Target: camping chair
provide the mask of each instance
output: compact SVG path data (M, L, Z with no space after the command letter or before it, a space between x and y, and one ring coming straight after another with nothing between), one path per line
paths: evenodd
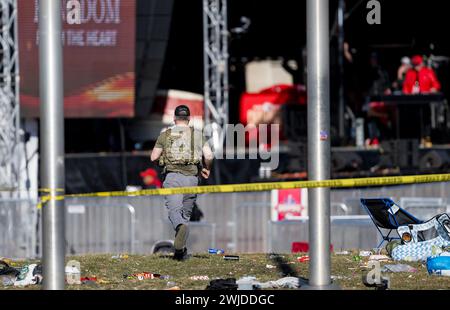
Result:
M422 224L424 221L419 220L396 204L395 202L388 198L378 198L374 199L361 199L361 204L369 215L383 239L377 248L380 248L385 241L389 242L396 239L402 239L399 237L390 237L391 232L394 230L396 231L399 226L418 224ZM385 235L381 229L385 229L389 232Z

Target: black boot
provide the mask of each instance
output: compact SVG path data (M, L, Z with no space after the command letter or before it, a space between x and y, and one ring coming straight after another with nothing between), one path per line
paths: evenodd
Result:
M175 260L180 261L184 261L188 259L189 257L187 253L187 249L185 248L182 250L175 250L175 252L173 258Z
M175 251L174 259L181 261L187 259L187 255L186 242L188 233L188 229L187 225L183 224L181 224L177 226L176 230L175 239L174 243Z

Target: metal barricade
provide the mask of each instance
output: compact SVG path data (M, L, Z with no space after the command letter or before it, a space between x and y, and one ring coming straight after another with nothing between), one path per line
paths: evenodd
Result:
M175 238L173 228L167 224L167 214L163 196L135 197L116 197L70 198L66 199L66 237L68 254L104 253L115 253L126 252L140 254L149 254L157 241ZM308 224L307 219L279 222L271 222L271 192L261 192L204 194L198 196L198 204L204 215L204 219L200 222L191 223L191 232L188 245L190 251L204 253L210 247L222 248L228 252L244 253L281 252L290 252L292 243L296 241L308 241ZM358 189L354 191L342 190L332 190L332 197L339 198L331 203L332 242L335 249L362 248L368 249L377 245L379 240L376 229L359 203L360 197L391 197L407 210L417 217L425 220L434 215L448 212L449 196L431 196L447 186L441 184L434 188L415 185L408 189L402 187L378 193L375 189L366 190ZM39 257L41 249L40 238L40 220L35 201L23 200L0 199L0 256L23 258L32 258ZM422 198L397 195L410 192L422 193L424 189L430 193Z
M38 214L35 201L24 199L10 199L0 198L0 256L15 258L35 258L37 254L37 234Z
M136 215L135 208L129 204L105 205L99 204L95 205L83 204L74 204L66 203L66 237L67 253L73 255L93 253L115 253L122 252L135 253L136 239Z
M421 197L402 197L400 200L399 205L419 219L426 221L437 215L449 212L445 199L441 198Z
M371 249L377 245L379 241L379 235L369 216L331 216L331 242L335 250L346 249ZM309 236L308 223L309 219L306 217L299 220L274 222L268 221L269 233L267 237L268 243L267 247L268 252L287 253L291 252L292 242L308 242Z

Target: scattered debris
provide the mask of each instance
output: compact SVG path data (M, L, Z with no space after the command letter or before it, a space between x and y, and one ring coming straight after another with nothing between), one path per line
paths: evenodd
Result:
M336 252L333 254L338 255L350 255L350 252L348 251L339 251L341 252Z
M254 284L255 287L259 289L280 288L287 288L296 289L300 287L301 286L300 281L300 279L296 277L286 277L275 281L269 281L264 283L260 283Z
M427 270L429 274L434 275L446 276L450 276L450 252L446 252L444 253L443 253L438 256L429 257L427 260Z
M353 261L358 262L362 260L362 257L358 255L354 255L353 257Z
M235 282L238 284L238 290L252 290L254 289L253 286L254 283L257 283L256 278L257 277L251 276L247 276L242 278Z
M3 264L4 263L8 265L9 266L10 266L14 267L16 264L16 262L11 259L6 258L2 257L0 257L0 264Z
M345 276L331 276L331 279L334 280L351 280L351 277Z
M127 254L118 254L120 255L115 255L110 258L115 259L121 259L125 260L129 258L129 255Z
M123 275L124 279L136 279L141 281L147 279L169 279L170 277L170 276L153 273L147 272L141 272L143 273L138 273L129 275L125 274Z
M192 276L189 278L190 280L201 281L206 281L210 279L209 276L205 275L206 276Z
M16 278L16 276L12 275L0 275L0 283L4 286L13 286Z
M302 257L297 257L297 261L302 263L305 262L309 262L310 259L309 256L300 256Z
M367 257L372 255L372 252L370 251L360 251L359 254L360 257Z
M397 246L401 245L401 241L397 240L393 240L395 241L391 241L387 243L386 247L385 247L387 252L389 256L392 256L392 252Z
M267 269L274 269L277 267L269 264L268 264L266 266Z
M170 282L167 282L166 286L169 288L177 286L176 285L176 283L172 281L168 281Z
M239 256L233 255L225 255L224 258L224 260L239 260Z
M373 248L372 251L372 253L377 254L378 254L378 255L382 253L383 249L384 248Z
M91 282L95 282L93 283L97 282L97 277L93 276L94 277L82 277L80 280L82 284L89 284Z
M221 255L219 254L223 254L226 252L222 249L210 248L208 251L209 254L216 254Z
M393 265L385 265L382 267L381 272L395 272L393 273L402 272L406 272L413 273L417 272L417 269L412 267L412 266L404 264L397 264Z
M70 285L77 285L81 284L81 276L80 265L77 261L77 264L74 260L71 265L69 261L68 265L65 266L66 283Z
M228 278L226 279L217 279L210 281L210 283L206 288L206 290L237 290L238 286L235 278Z
M372 261L387 262L391 261L391 258L385 255L370 255L369 260L370 261Z
M31 264L23 267L18 270L19 272L14 283L14 286L18 286L23 287L31 285L41 284L43 279L42 272L42 266L37 264Z

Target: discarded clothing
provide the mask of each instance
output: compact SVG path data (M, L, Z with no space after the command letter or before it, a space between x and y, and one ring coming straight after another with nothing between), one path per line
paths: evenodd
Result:
M257 281L255 277L243 277L236 282L239 286L240 291L241 290L263 289L278 288L285 288L296 289L300 287L301 285L300 279L296 277L285 277L275 281L270 281L262 283Z
M206 290L237 290L238 286L236 283L236 279L234 278L229 278L227 279L218 279L210 281L210 283L206 288Z
M14 286L18 286L22 287L32 285L41 284L43 279L42 272L42 265L32 264L23 267L19 269L20 274L16 277L16 281L14 282Z

